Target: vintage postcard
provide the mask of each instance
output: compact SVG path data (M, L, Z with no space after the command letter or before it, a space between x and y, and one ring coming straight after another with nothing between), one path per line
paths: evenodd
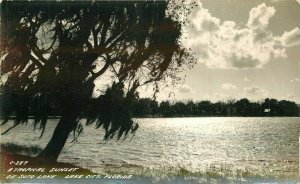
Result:
M125 1L53 0L43 1L29 0L1 0L0 104L1 132L0 183L190 183L299 183L300 82L300 0L294 0L138 0Z

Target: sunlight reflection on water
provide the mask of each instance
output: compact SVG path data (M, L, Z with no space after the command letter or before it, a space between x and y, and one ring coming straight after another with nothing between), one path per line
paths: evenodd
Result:
M191 172L207 172L207 170L236 172L240 170L256 174L261 173L268 175L293 175L298 174L298 138L300 127L300 118L158 118L154 119L148 118L143 119L137 119L141 126L134 138L130 141L130 137L123 142L112 140L104 144L103 137L103 131L99 129L95 130L93 126L85 127L83 134L79 137L77 143L71 143L71 136L59 158L59 161L72 163L89 168L96 172L101 172L109 170L113 170L131 172L136 172L141 169L164 170L168 171L183 168ZM20 126L13 130L8 134L1 137L1 143L11 142L19 144L45 146L50 137L58 120L49 120L47 127L48 129L43 138L39 139L40 131L32 132L33 128L30 121L27 126Z

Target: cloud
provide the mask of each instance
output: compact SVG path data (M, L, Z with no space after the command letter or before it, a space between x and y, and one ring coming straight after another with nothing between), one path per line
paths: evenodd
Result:
M229 83L223 83L221 86L222 89L227 90L233 90L238 88L234 85Z
M252 100L257 100L262 99L268 96L269 94L268 90L262 89L256 86L251 86L253 87L245 87L244 90L244 95L248 98Z
M274 58L281 58L286 57L286 47L300 45L300 38L299 40L300 31L298 27L290 31L286 31L282 36L276 36L268 29L269 21L276 14L276 9L263 3L251 9L249 15L247 23L243 25L238 25L233 21L222 21L219 18L212 16L208 9L205 9L200 1L198 1L198 6L190 13L191 24L185 28L185 37L184 44L195 52L199 62L204 64L210 68L235 69L256 68L260 68L262 67Z
M209 31L210 32L219 30L220 21L221 20L217 18L212 16L207 9L205 9L201 8L201 11L196 11L194 15L193 14L194 19L192 19L192 22L196 29L197 30L201 30L199 31L204 32ZM197 34L200 32L196 31Z
M225 102L223 101L229 101L227 100L232 99L234 98L230 96L225 94L217 93L213 93L215 94L204 94L203 97L198 99L200 101L208 100L214 103L217 102L221 101Z
M281 40L282 44L286 47L290 47L300 45L300 30L298 27L288 32L285 31L281 38Z
M289 94L284 97L282 98L285 100L294 100L295 98L296 97L292 94Z
M183 93L192 93L193 92L192 88L188 85L186 84L182 84L184 85L180 85L178 89L178 92Z
M245 82L250 82L250 78L249 80L246 76L244 79Z
M297 77L297 78L292 79L291 82L300 82L300 78Z
M283 2L288 0L271 0L272 3ZM295 0L296 2L300 4L300 0Z
M183 100L192 99L193 97L196 93L189 85L185 84L181 84L176 86L171 85L167 86L166 85L162 86L161 87L159 91L156 95L156 100L158 101L171 100L169 101L178 100ZM138 91L140 98L152 98L154 93L155 88L154 90L153 86L147 85L139 87L138 90Z
M261 29L262 27L266 28L268 26L269 20L272 16L273 17L276 11L274 7L267 7L265 3L263 3L254 8L252 8L249 14L249 18L247 24L248 27L256 29Z

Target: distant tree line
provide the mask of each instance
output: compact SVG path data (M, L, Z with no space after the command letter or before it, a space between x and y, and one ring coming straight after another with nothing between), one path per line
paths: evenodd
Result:
M245 98L239 100L235 100L221 101L214 103L208 100L202 101L165 101L159 102L154 100L150 98L140 98L136 97L130 108L132 112L133 117L228 117L234 116L241 117L262 117L283 116L287 116L294 117L299 116L300 112L300 107L294 102L286 100L279 100L267 98L263 101L257 102L252 102ZM52 116L57 117L62 115L62 109L57 106L52 106L46 109L32 108L29 113L29 117L30 116L35 113L41 114L46 113L51 117ZM82 117L87 117L86 112L82 112ZM43 103L40 101L32 101L32 103ZM0 103L2 100L2 95L0 95ZM15 113L12 113L12 116L15 116Z
M297 105L295 102L284 100L279 100L266 98L263 102L252 102L245 98L238 100L231 100L224 102L220 101L215 103L207 100L198 102L188 101L179 101L175 102L167 101L163 101L160 103L149 98L142 98L137 100L134 104L134 109L133 113L135 117L189 117L230 116L252 117L287 116L299 116L299 110Z

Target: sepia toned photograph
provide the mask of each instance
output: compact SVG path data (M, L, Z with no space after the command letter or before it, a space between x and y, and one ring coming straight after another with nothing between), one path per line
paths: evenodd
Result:
M299 157L300 133L300 0L113 0L1 0L0 52L0 183L110 183L134 184L167 183L296 183L300 182Z

